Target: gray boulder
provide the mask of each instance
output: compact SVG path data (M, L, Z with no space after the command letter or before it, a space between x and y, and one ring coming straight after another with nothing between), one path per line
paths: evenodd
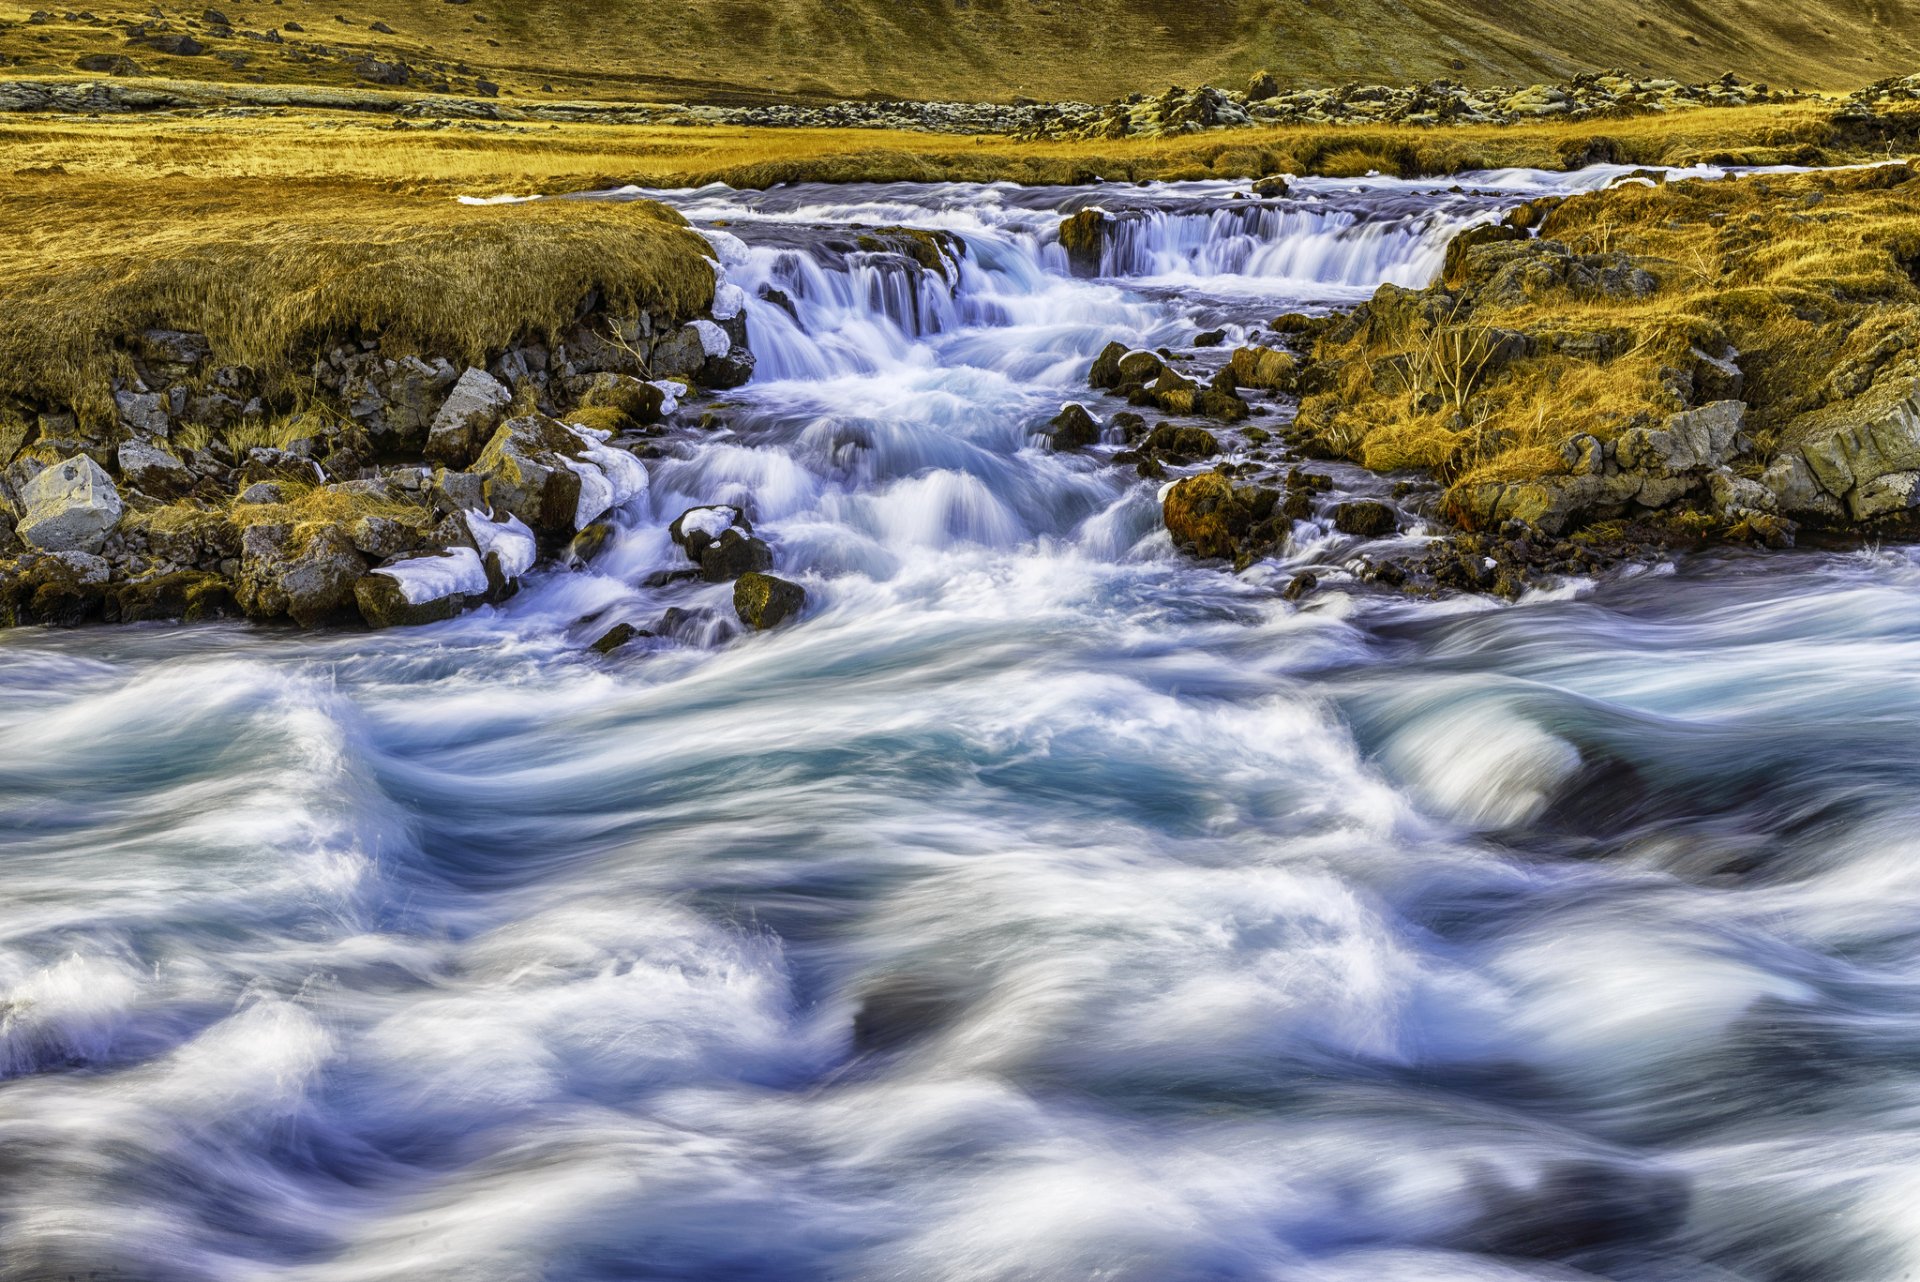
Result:
M355 548L347 531L333 524L300 530L288 523L251 525L242 535L240 576L236 593L239 605L249 616L265 618L290 617L303 626L313 626L355 606L354 586L367 571L367 559Z
M114 394L117 418L128 430L138 435L165 437L170 430L169 399L161 393L121 391Z
M169 493L189 487L193 480L192 472L183 461L165 450L139 440L129 440L119 445L117 459L122 477L135 488L157 494Z
M24 510L17 527L18 536L28 545L50 552L97 552L122 517L124 506L110 477L90 458L80 455L45 469L24 486L20 495Z
M483 478L485 499L496 515L511 513L536 531L557 536L573 533L579 513L582 478L568 463L579 461L583 451L583 440L554 419L536 414L511 419L497 429L471 470Z
M470 367L460 377L430 423L425 455L432 461L457 469L471 462L503 419L512 402L512 391L484 370Z
M1766 479L1789 515L1821 516L1825 503L1805 490L1800 468L1787 460L1797 456L1821 491L1840 503L1854 520L1868 520L1906 508L1898 481L1875 483L1898 474L1920 471L1920 379L1910 366L1883 378L1859 396L1799 417L1784 434L1788 445Z

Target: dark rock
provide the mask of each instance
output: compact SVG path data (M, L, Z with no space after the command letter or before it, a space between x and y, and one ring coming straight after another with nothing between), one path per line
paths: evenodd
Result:
M773 560L772 550L766 542L743 532L738 528L729 528L705 545L698 558L703 578L710 583L728 582L749 574L764 572L772 568Z
M1059 241L1066 253L1072 274L1078 277L1089 278L1100 276L1108 219L1107 214L1095 209L1085 209L1063 220L1059 229Z
M1047 425L1051 449L1058 451L1077 450L1099 443L1101 434L1100 426L1085 407L1077 403L1068 403Z
M1318 577L1309 571L1294 575L1281 595L1288 601L1297 601L1317 589L1319 582Z
M1393 533L1397 527L1397 514L1390 505L1374 500L1356 500L1339 504L1333 510L1335 529L1342 533L1368 538L1379 537Z
M649 632L638 628L629 623L622 622L614 626L592 643L591 649L603 655L610 654L636 639L653 635Z
M366 574L368 564L345 530L334 524L299 530L289 524L259 524L248 527L241 538L241 571L236 596L242 609L255 618L290 617L303 626L316 626L352 608L355 603L354 584Z
M798 613L806 604L806 593L801 586L764 573L755 572L743 575L735 584L734 597L735 610L741 621L754 630L769 630Z

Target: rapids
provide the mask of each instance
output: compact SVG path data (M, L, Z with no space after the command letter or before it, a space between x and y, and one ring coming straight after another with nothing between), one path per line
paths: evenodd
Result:
M759 371L712 430L676 433L590 570L540 572L510 604L414 632L305 634L243 625L0 632L0 1280L374 1282L662 1279L1199 1282L1806 1282L1903 1278L1920 1265L1920 560L1905 550L1711 555L1507 604L1405 601L1342 582L1343 538L1303 522L1287 561L1233 576L1174 555L1149 482L1035 441L1106 341L1184 347L1204 327L1240 338L1282 310L1349 304L1383 282L1423 284L1456 231L1527 197L1620 175L1471 174L1454 183L1305 181L1277 204L1232 201L1230 184L1052 190L907 186L659 193L709 232L746 307ZM740 502L813 602L797 626L736 636L724 586L659 584L675 514L711 502ZM1072 280L1051 229L1087 203L1125 217L1097 280ZM949 280L858 246L859 229L907 224L960 237ZM670 606L676 626L603 660L583 644L618 619L652 627ZM1300 609L1273 590L1306 564L1327 584Z

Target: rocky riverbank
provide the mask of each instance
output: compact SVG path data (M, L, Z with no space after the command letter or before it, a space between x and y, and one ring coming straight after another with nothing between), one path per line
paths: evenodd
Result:
M0 625L140 621L238 616L310 626L349 621L380 627L438 621L476 604L501 601L540 560L585 563L605 541L604 515L648 487L647 460L673 439L700 431L687 401L746 382L754 367L739 290L714 283L678 296L694 303L642 305L590 291L562 327L524 329L478 357L452 340L422 343L400 328L366 329L291 348L279 362L243 363L208 333L152 327L114 334L93 364L103 382L22 384L0 399ZM771 577L772 557L743 519L682 540L690 574L726 582L750 575L739 612L749 626L771 626L796 611L795 588ZM679 254L702 242L664 211L632 221L637 237L658 225ZM702 269L713 282L721 268L709 258Z
M1355 563L1360 576L1397 587L1490 590L1513 596L1526 586L1712 541L1788 546L1801 534L1912 537L1920 527L1920 250L1912 230L1919 184L1906 164L1851 171L1670 184L1658 175L1632 178L1603 193L1525 205L1500 224L1475 227L1452 243L1442 279L1423 291L1389 287L1344 315L1284 317L1223 364L1200 347L1188 355L1110 350L1094 363L1089 381L1137 407L1090 427L1069 414L1056 424L1068 444L1116 431L1138 447L1119 457L1154 478L1222 457L1212 471L1178 476L1165 494L1165 522L1180 546L1243 568L1287 545L1295 521L1318 513L1343 534L1387 538L1421 522L1454 533L1436 545L1390 546ZM1341 503L1333 479L1299 460L1336 460L1392 479L1393 492ZM1138 408L1216 421L1148 425Z

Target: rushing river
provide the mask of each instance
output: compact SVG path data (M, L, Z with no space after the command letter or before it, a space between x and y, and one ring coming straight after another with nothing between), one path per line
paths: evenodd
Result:
M1231 201L1226 184L1063 191L944 187L677 193L744 291L760 369L714 431L672 436L613 548L587 571L542 573L510 604L416 632L308 634L237 625L0 633L0 1280L380 1282L647 1279L1262 1282L1878 1282L1920 1271L1920 570L1906 551L1715 556L1506 603L1407 600L1341 581L1343 539L1303 522L1289 560L1236 577L1177 557L1157 521L1156 486L1094 457L1045 453L1034 438L1109 339L1166 346L1431 277L1452 232L1532 194L1615 176L1475 175L1452 184L1306 182L1277 206ZM767 636L730 635L727 587L650 583L681 559L664 526L688 505L740 501L812 600L805 619ZM858 251L851 228L945 227L966 241L956 289ZM1051 228L1091 202L1132 214L1098 281L1072 280ZM652 627L669 606L685 611L673 632L601 659L583 644L614 619ZM1304 564L1334 569L1302 608L1274 591Z

